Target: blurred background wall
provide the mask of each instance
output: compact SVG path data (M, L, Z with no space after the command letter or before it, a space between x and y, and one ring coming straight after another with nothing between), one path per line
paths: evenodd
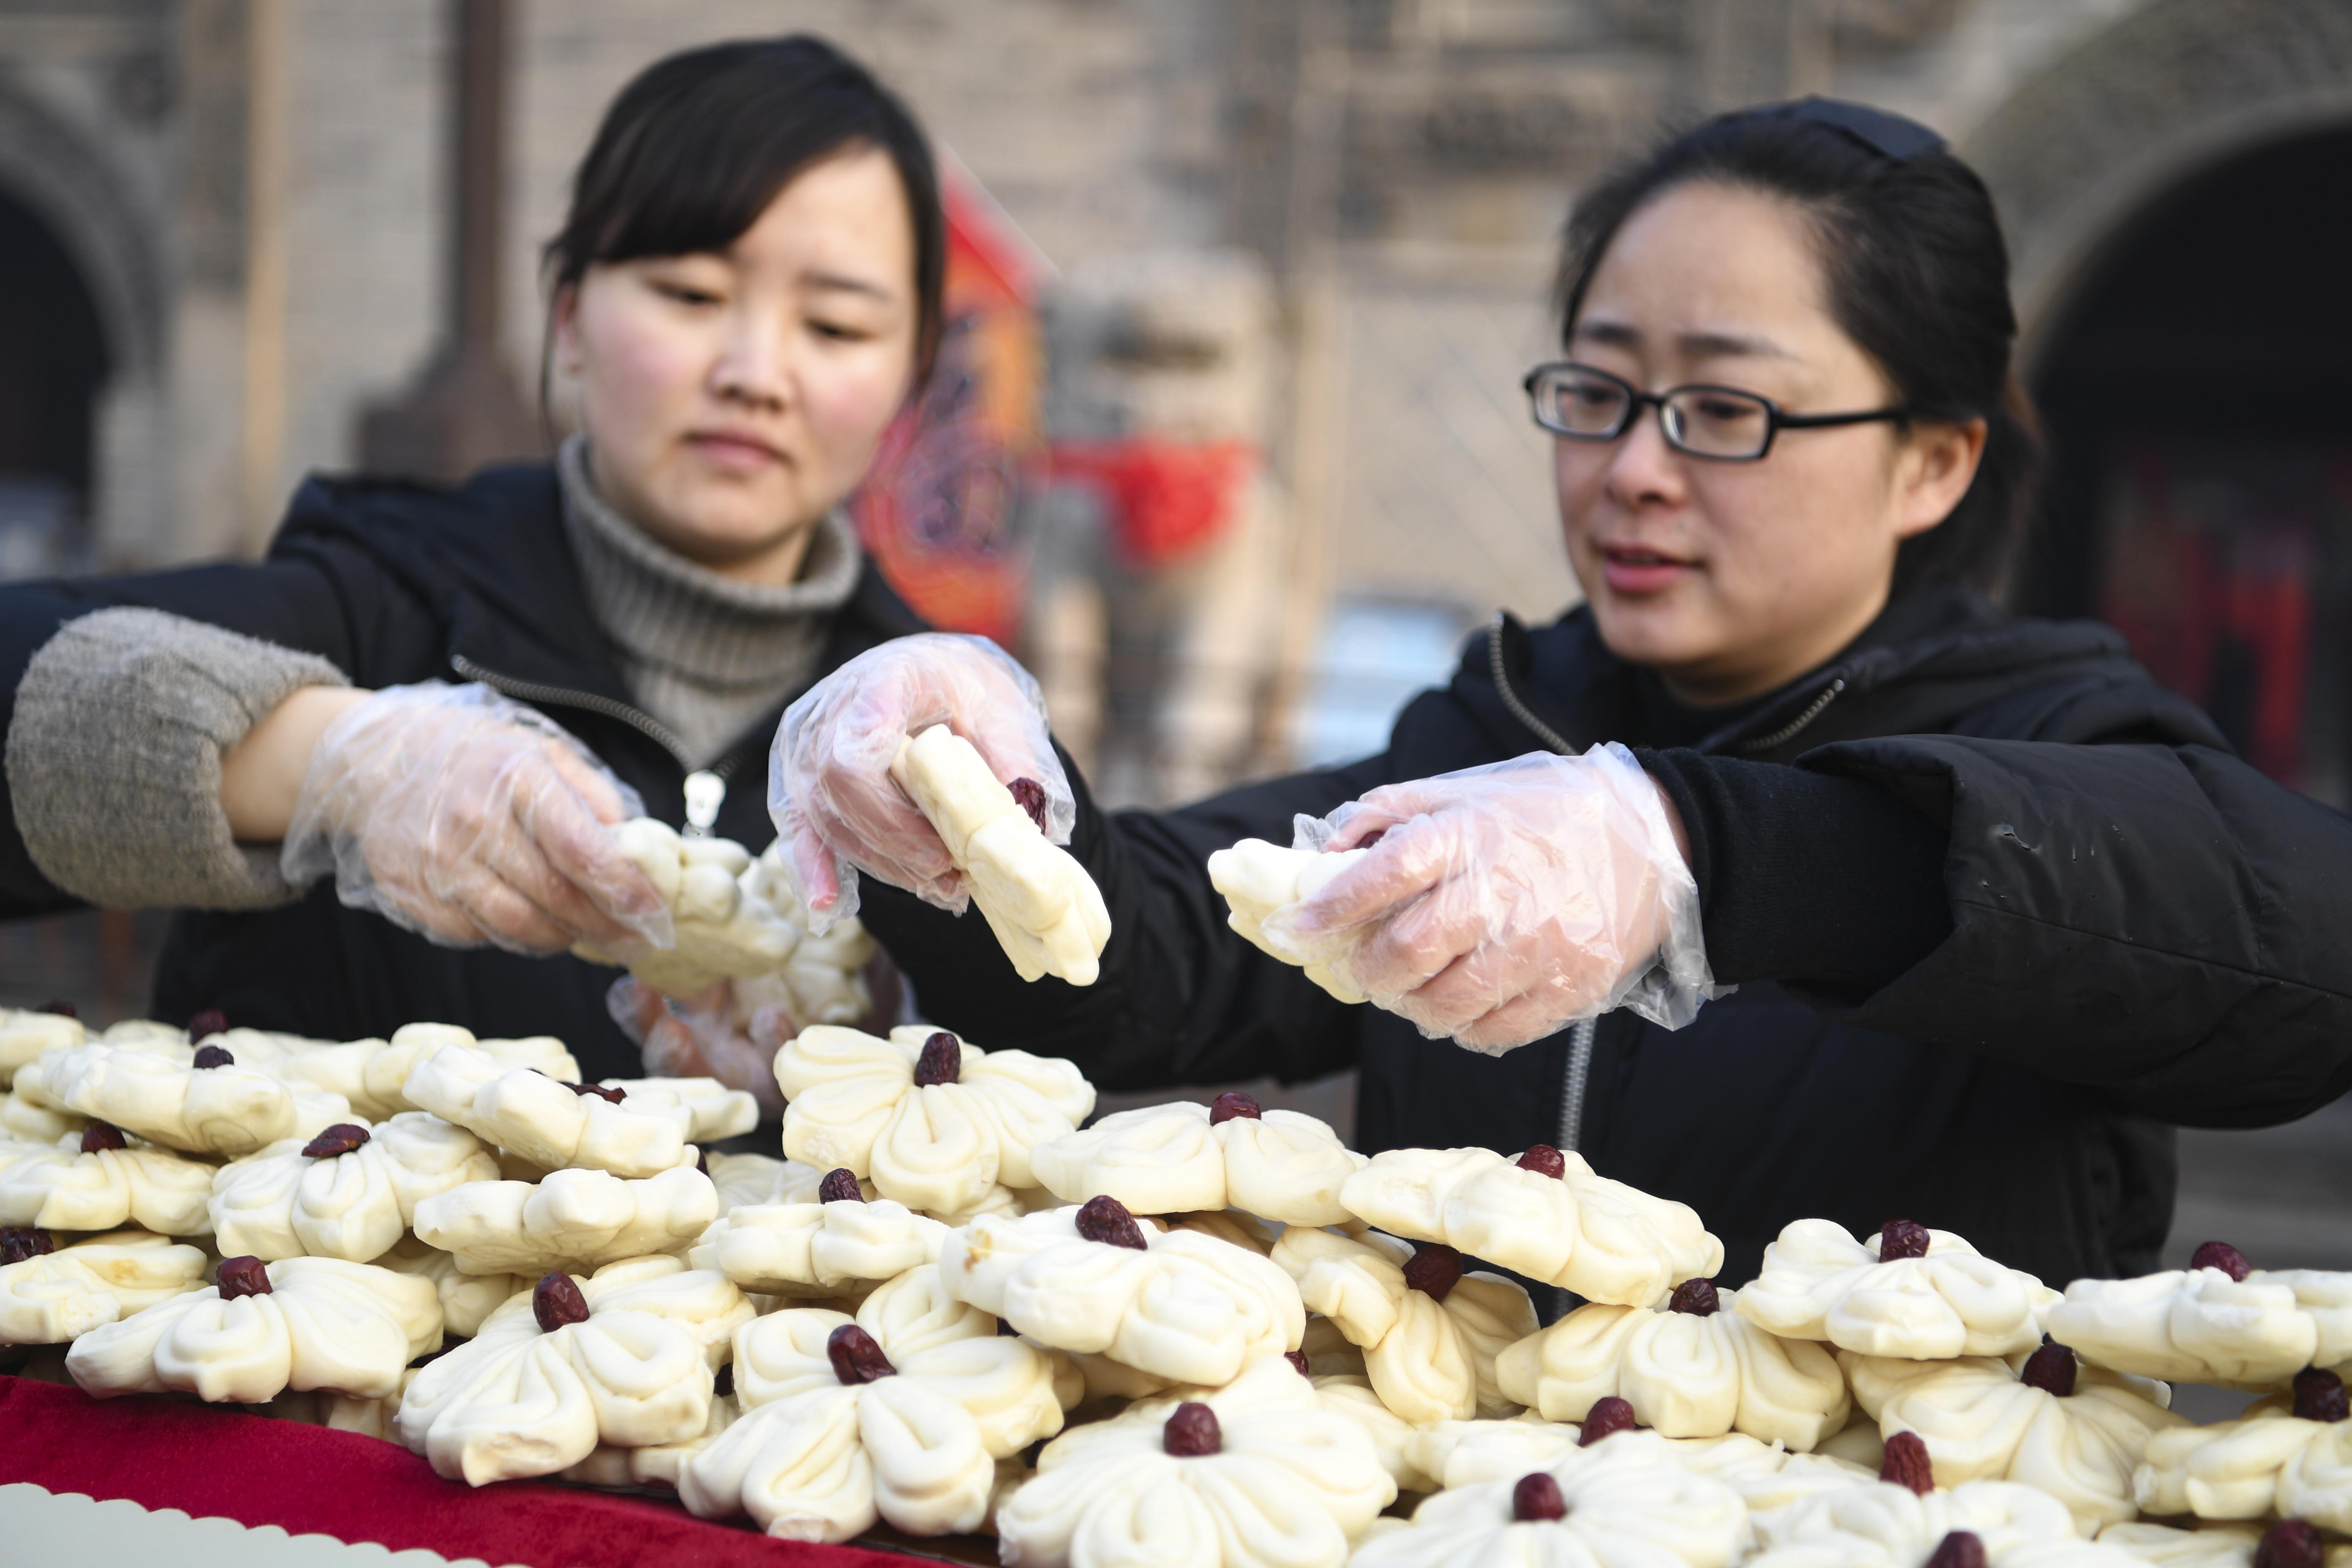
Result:
M2338 805L2352 787L2352 447L2344 439L2351 357L2352 6L2324 0L0 0L0 573L150 565L259 551L302 473L368 464L443 473L538 443L539 257L596 117L625 79L667 50L730 36L813 28L858 54L908 96L958 166L961 348L860 523L928 609L1014 643L1048 683L1057 722L1112 801L1150 804L1376 747L1402 698L1451 669L1464 633L1502 609L1549 618L1575 599L1558 541L1543 441L1527 420L1517 380L1552 339L1544 296L1560 221L1580 184L1664 126L1718 109L1816 90L1873 100L1937 126L1984 172L2010 226L2028 376L2047 414L2056 465L2022 605L2114 620L2161 677L2207 704L2257 765ZM0 989L81 994L113 1017L141 1005L152 918L0 930Z

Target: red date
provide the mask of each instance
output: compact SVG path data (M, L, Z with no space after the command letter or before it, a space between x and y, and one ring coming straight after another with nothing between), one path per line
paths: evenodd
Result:
M198 1047L194 1052L192 1062L193 1068L205 1070L236 1065L233 1054L225 1047L208 1044Z
M604 1087L593 1083L583 1082L565 1085L581 1097L593 1096L615 1104L622 1103L625 1099L625 1090L618 1087Z
M1409 1289L1419 1290L1442 1302L1462 1278L1464 1271L1463 1255L1455 1248L1441 1244L1423 1244L1417 1247L1414 1255L1403 1267L1404 1280Z
M1309 1357L1302 1351L1285 1352L1284 1359L1302 1376L1311 1376Z
M111 1124L93 1120L85 1127L80 1139L80 1151L85 1153L124 1149L128 1146L122 1131Z
M1188 1402L1181 1403L1163 1425L1163 1451L1173 1457L1207 1457L1222 1452L1222 1427L1213 1410L1204 1403Z
M1986 1568L1987 1557L1982 1539L1972 1531L1954 1531L1946 1534L1927 1559L1924 1568Z
M914 1069L913 1081L919 1088L960 1082L962 1047L953 1034L944 1031L932 1033L922 1047Z
M1075 1220L1076 1231L1085 1239L1140 1251L1147 1250L1147 1244L1139 1226L1130 1212L1118 1200L1106 1194L1092 1198L1080 1207Z
M46 1230L33 1226L0 1226L0 1267L16 1264L35 1257L51 1254L54 1249L53 1239Z
M2298 1373L2293 1381L2293 1415L2302 1419L2328 1423L2342 1422L2352 1416L2352 1401L2347 1401L2347 1391L2340 1377L2335 1372L2314 1367Z
M2061 1398L2072 1396L2075 1389L2077 1375L2076 1361L2072 1350L2045 1337L2043 1343L2028 1359L2019 1377L2022 1384Z
M371 1133L366 1127L350 1123L337 1123L326 1128L306 1144L301 1152L304 1156L314 1160L338 1157L354 1152L371 1141Z
M1209 1120L1213 1126L1236 1118L1261 1120L1263 1116L1262 1107L1252 1096L1238 1090L1221 1094L1212 1102Z
M1711 1280L1695 1278L1676 1286L1671 1295L1668 1305L1669 1311L1704 1317L1716 1314L1721 1310L1720 1296Z
M552 1332L562 1327L586 1321L590 1315L590 1310L577 1281L566 1273L551 1272L542 1276L533 1289L533 1310L535 1318L543 1332Z
M1513 1520L1524 1522L1556 1521L1564 1518L1569 1510L1556 1479L1547 1472L1538 1471L1524 1476L1515 1486L1512 1496Z
M1549 1145L1538 1144L1528 1148L1516 1162L1517 1167L1556 1179L1564 1179L1565 1159L1560 1151Z
M845 1386L866 1384L898 1373L896 1367L888 1361L878 1342L864 1329L853 1323L842 1325L832 1331L827 1340L827 1356L837 1379Z
M818 1188L819 1203L849 1202L866 1202L858 1179L846 1168L835 1168L823 1176Z
M1044 787L1036 780L1022 777L1015 779L1007 786L1015 802L1032 820L1041 833L1050 834L1047 796Z
M1580 1447L1591 1447L1618 1432L1634 1430L1637 1425L1633 1410L1629 1401L1618 1396L1611 1395L1595 1401L1580 1426Z
M247 1255L223 1259L217 1267L215 1276L219 1298L224 1300L273 1293L273 1287L264 1264L257 1257Z
M2234 1281L2243 1281L2252 1270L2251 1263L2241 1251L2227 1243L2217 1241L2208 1241L2198 1247L2192 1255L2189 1265L2192 1269L2213 1268L2222 1271Z
M2301 1519L2288 1519L2271 1527L2261 1539L2252 1557L2252 1568L2323 1568L2326 1552L2315 1526Z
M1913 1432L1902 1431L1886 1436L1879 1479L1906 1487L1924 1497L1935 1489L1932 1464L1925 1441Z
M1882 1229L1879 1257L1881 1262L1925 1257L1927 1253L1931 1238L1927 1227L1906 1218L1887 1221Z

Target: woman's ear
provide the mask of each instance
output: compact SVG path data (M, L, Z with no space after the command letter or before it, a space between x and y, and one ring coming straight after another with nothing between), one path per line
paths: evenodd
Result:
M1913 426L1900 452L1895 475L1894 520L1897 540L1912 538L1941 523L1961 502L1974 479L1987 440L1988 423L1983 417L1956 422L1919 422Z

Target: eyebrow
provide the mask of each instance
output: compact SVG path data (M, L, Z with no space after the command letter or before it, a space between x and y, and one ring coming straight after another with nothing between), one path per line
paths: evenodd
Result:
M894 300L897 297L890 289L868 280L845 274L822 271L811 271L801 274L801 281L804 286L820 290L856 292L887 301Z
M1795 355L1766 337L1735 333L1702 331L1677 334L1674 344L1682 354L1690 358L1737 357L1793 359ZM1631 350L1643 346L1643 334L1630 324L1604 320L1580 323L1571 340Z

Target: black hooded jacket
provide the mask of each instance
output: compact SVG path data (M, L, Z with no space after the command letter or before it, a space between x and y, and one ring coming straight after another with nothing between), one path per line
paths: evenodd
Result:
M1357 1147L1576 1144L1601 1173L1694 1205L1726 1246L1725 1283L1751 1278L1765 1245L1792 1218L1827 1215L1863 1234L1896 1216L1960 1232L1991 1255L2054 1281L2150 1269L2172 1217L2172 1124L2250 1127L2296 1118L2352 1086L2352 822L2254 773L2191 703L2155 685L2105 626L2006 619L1977 596L1946 591L1899 603L1842 657L1688 748L1645 755L1688 823L1717 976L1741 984L1678 1033L1613 1013L1576 1050L1575 1030L1493 1058L1426 1039L1391 1014L1341 1005L1230 931L1202 866L1208 852L1248 836L1288 843L1294 813L1324 814L1377 784L1636 734L1643 674L1610 655L1583 610L1532 633L1507 620L1472 641L1453 683L1408 705L1385 752L1359 764L1256 784L1175 812L1105 816L1083 796L1074 847L1107 896L1114 928L1095 987L1017 981L977 918L961 921L869 881L863 917L911 975L928 1015L970 1036L1068 1056L1109 1089L1361 1070Z
M664 727L634 707L609 641L592 616L562 524L558 479L548 464L492 468L455 489L372 480L310 479L299 489L263 563L0 587L0 690L11 701L29 660L66 620L112 605L153 607L324 657L363 689L428 680L486 682L541 710L578 737L665 822L681 824L686 768ZM379 1037L416 1019L461 1024L488 1037L552 1034L565 1040L591 1077L638 1073L638 1053L608 1016L604 998L618 972L564 955L544 960L489 949L449 950L339 903L330 879L296 904L264 912L178 914L158 968L153 1012L174 1021L216 1006L236 1024L337 1039ZM782 710L751 727L713 769L731 784L713 831L758 847L774 837L765 812L764 756ZM882 640L924 629L868 561L814 668L819 676ZM0 812L0 917L71 906L29 858L11 812Z

